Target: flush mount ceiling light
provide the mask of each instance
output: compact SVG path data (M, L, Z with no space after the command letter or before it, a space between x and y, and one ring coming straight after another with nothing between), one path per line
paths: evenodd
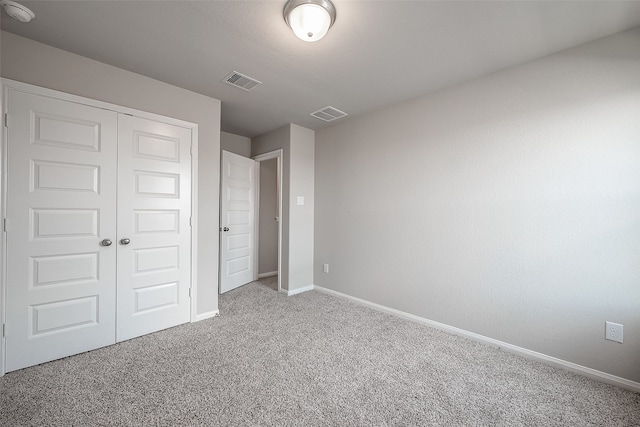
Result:
M324 37L335 21L336 17L336 11L334 5L328 0L289 0L286 4L284 10L284 18L287 24L290 26L297 37L304 41L311 42L317 41Z
M13 1L7 0L1 0L0 4L4 9L9 16L21 22L26 23L30 22L34 17L35 19L35 14L31 10L24 6L20 4Z

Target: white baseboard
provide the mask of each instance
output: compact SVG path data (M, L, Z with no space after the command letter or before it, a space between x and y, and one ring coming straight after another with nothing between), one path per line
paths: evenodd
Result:
M196 317L195 322L201 321L207 319L212 318L218 315L219 315L219 310L212 310L214 311L204 312L206 313L197 314Z
M313 284L307 286L290 290L286 291L288 296L291 296L305 292L313 290L315 288Z
M493 347L531 359L540 361L544 363L586 376L599 381L610 384L636 392L640 392L640 383L580 365L514 345L438 322L407 313L365 300L315 285L312 289L322 292L353 301L357 303L395 316L433 327L440 330L471 339Z
M264 273L259 273L257 277L260 278L258 279L269 277L276 276L278 275L278 271L274 271L270 272Z

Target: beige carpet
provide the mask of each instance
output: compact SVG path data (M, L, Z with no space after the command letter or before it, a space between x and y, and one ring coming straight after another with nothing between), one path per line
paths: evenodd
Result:
M640 395L420 325L353 304L348 301L313 291L290 297L273 291L275 277L230 292L220 297L220 317L163 331L102 349L7 374L0 381L0 426L88 426L99 425L164 426L213 425L232 426L429 426L640 426Z

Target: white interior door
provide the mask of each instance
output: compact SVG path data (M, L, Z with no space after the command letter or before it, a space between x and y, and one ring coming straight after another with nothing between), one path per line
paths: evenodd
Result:
M121 341L190 321L191 245L190 215L191 211L191 130L185 128L120 114L119 119L118 143L119 147L118 211L118 295L117 340Z
M8 110L7 175L8 183L6 212L7 226L6 370L10 371L115 343L116 281L116 208L117 114L110 111L10 90L8 96ZM113 241L111 246L104 238Z
M255 161L251 159L223 150L222 154L221 181L221 233L220 294L252 281L254 277L255 213Z

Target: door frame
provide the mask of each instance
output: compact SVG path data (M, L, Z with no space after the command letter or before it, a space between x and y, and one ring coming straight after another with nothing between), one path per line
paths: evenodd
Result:
M260 162L268 160L277 159L276 185L277 191L278 221L278 261L277 265L278 277L278 292L282 292L282 171L283 149L279 149L252 157L256 162L256 196L255 235L255 241L254 264L256 267L254 273L254 280L258 280L259 252L259 246L260 192Z
M197 264L198 196L198 124L96 100L38 86L5 78L0 78L0 91L2 98L0 105L0 117L2 121L2 132L0 132L0 214L1 218L0 241L0 376L5 375L6 353L6 346L5 333L11 332L5 331L7 295L6 270L6 235L5 230L7 226L5 220L6 216L7 180L7 141L8 133L6 113L9 90L22 92L104 109L133 116L157 121L191 130L191 253L190 322L201 320L207 317L198 318L197 311Z

